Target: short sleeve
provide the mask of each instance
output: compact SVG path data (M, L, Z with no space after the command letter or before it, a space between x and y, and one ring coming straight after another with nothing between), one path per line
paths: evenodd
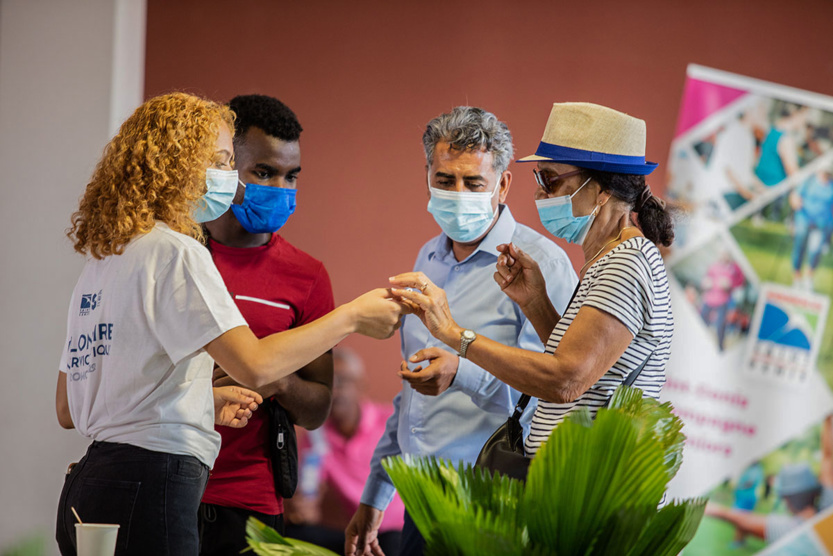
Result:
M148 297L146 310L149 326L170 358L175 364L188 355L197 351L230 329L248 325L229 294L218 271L212 261L209 252L200 246L185 246L172 261L154 276L153 295Z
M652 276L649 263L643 252L638 249L628 247L612 252L594 275L585 300L582 306L591 306L612 315L624 324L630 332L635 337L643 327L646 319L646 308L650 305L652 297Z
M310 288L307 299L302 309L302 313L299 325L303 325L318 319L332 311L334 308L334 301L331 283L329 276L323 264L318 262L318 270L317 275Z

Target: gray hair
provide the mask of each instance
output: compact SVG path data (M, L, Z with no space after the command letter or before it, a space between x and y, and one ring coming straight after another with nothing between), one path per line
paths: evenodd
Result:
M449 143L452 148L459 150L475 150L484 149L493 155L493 167L499 174L507 169L513 154L512 136L506 124L498 120L495 115L480 108L467 106L457 106L449 112L432 119L427 125L423 138L423 144L428 164L432 164L435 147L440 141Z

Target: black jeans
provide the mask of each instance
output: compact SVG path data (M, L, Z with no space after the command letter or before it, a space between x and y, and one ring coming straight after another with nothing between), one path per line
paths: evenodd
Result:
M236 555L249 546L246 540L246 523L249 516L255 517L260 521L276 530L280 534L284 533L283 520L283 514L269 515L249 510L202 503L199 508L199 522L200 556L221 556Z
M199 504L207 482L209 469L195 457L156 452L130 445L93 441L85 455L66 477L59 503L56 536L60 551L64 555L76 555L75 519L70 507L75 508L84 522L120 524L115 555L197 556L199 545L197 518Z

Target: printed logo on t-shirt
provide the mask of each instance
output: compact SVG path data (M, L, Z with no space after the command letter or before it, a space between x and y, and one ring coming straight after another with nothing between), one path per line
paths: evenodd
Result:
M113 338L113 323L99 323L89 332L70 337L67 345L68 355L66 365L69 378L73 382L87 379L89 373L97 372L97 361L110 355L111 345Z
M89 314L97 308L101 303L102 290L97 293L91 294L82 294L80 309L80 316L85 316Z

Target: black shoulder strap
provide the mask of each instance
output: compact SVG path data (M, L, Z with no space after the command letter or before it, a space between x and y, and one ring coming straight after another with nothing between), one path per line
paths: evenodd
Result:
M632 386L635 381L653 354L652 350L638 368L631 372L628 376L623 383L623 385L628 386ZM607 408L609 405L612 397L608 398L602 408Z

